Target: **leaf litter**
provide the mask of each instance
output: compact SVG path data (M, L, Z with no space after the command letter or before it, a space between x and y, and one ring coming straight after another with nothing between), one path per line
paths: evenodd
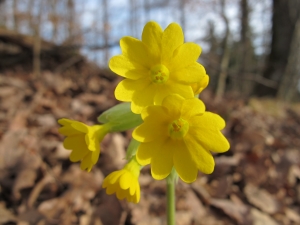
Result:
M131 136L130 131L119 134L108 134L103 141L100 160L90 173L79 170L79 165L72 163L68 160L69 152L62 147L63 137L58 134L59 125L55 122L60 118L66 117L93 124L99 114L117 103L113 95L114 89L119 80L111 73L91 67L83 69L81 77L74 77L70 72L61 74L44 71L38 79L33 79L31 75L5 72L0 75L0 224L33 225L73 224L86 225L120 225L140 225L147 224L162 225L166 224L165 216L166 212L166 191L165 182L151 180L149 166L143 169L140 177L142 193L140 203L136 205L117 200L115 196L108 196L101 187L103 179L108 173L121 168L124 163L125 150ZM209 111L220 113L227 123L224 133L229 139L231 144L230 152L220 155L215 155L216 165L214 173L210 175L199 174L198 179L191 186L179 181L176 189L177 225L184 225L251 225L274 225L278 224L295 225L300 223L300 159L300 105L288 105L265 99L241 99L227 95L221 103L214 103L209 90L205 90L201 96Z

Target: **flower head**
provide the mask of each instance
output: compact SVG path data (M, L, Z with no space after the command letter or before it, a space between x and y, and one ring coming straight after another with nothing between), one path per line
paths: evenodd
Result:
M205 112L205 107L202 101L195 98L189 99L185 99L178 95L170 95L164 99L161 106L156 105L150 106L143 110L141 115L144 121L144 123L135 129L132 136L141 143L137 151L137 161L142 165L151 164L151 172L153 177L158 180L166 178L174 167L182 180L188 183L195 181L199 170L207 174L212 173L215 163L210 151L220 153L229 150L229 144L227 140L220 131L225 127L225 121L219 116L209 112Z
M140 172L140 165L136 160L134 156L125 166L122 170L120 170L113 172L107 176L104 180L102 187L106 189L106 193L110 195L111 194L116 193L117 198L120 200L126 198L128 202L138 203L140 199L140 186L138 180L138 179Z
M122 55L115 56L110 60L109 65L112 71L126 78L118 84L115 91L115 95L118 100L127 102L131 102L131 108L134 113L140 113L144 107L151 105L159 105L167 95L176 93L185 98L193 98L193 92L190 84L200 82L206 73L203 66L196 62L201 52L201 48L196 43L184 43L184 36L181 28L177 23L172 23L163 31L161 27L155 22L148 22L144 28L141 41L131 37L123 37L120 41Z
M92 168L97 162L100 154L100 143L104 137L109 131L109 124L89 126L83 123L76 121L63 118L57 122L63 126L59 130L60 134L67 136L63 142L64 148L71 150L70 159L72 162L76 162L81 161L81 165L80 166L82 170L87 170L89 173Z

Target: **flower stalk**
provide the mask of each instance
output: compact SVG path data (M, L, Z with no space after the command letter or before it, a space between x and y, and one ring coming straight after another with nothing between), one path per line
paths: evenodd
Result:
M166 182L167 180L167 224L170 225L175 225L175 214L176 210L175 203L175 187L177 180L177 174L174 168L173 167L171 174L167 177Z

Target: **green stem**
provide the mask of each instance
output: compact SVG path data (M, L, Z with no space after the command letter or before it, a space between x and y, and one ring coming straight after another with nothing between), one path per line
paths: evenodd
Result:
M168 225L175 225L175 184L177 176L177 174L174 168L173 169L171 173L167 178L167 219Z

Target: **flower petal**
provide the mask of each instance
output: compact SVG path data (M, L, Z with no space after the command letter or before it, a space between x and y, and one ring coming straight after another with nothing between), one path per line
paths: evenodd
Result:
M175 50L175 51L171 60L169 67L170 72L178 70L186 67L196 62L198 59L201 53L201 47L195 43L185 43L181 45Z
M155 93L156 93L156 85L151 83L150 83L142 90L140 90L140 89L134 92L132 96L131 108L132 112L137 113L135 114L140 114L142 110L146 107L150 105L153 105Z
M207 112L206 111L203 115L199 116L192 117L189 122L193 125L190 128L189 133L194 136L195 140L205 148L208 150L219 153L226 152L230 147L228 140L223 135L220 130L224 128L225 127L225 123L223 119L218 115L213 113Z
M149 74L149 70L141 65L137 63L134 62L127 57L123 55L119 55L112 57L109 62L109 68L114 72L119 75L129 79L136 80L146 76Z
M120 188L125 190L129 188L132 184L133 181L132 178L131 174L129 172L125 172L120 178L119 182L120 186Z
M192 89L189 85L183 84L176 82L170 81L167 83L157 91L154 100L155 104L160 105L161 105L165 97L172 94L177 94L183 97L184 98L193 98L194 96Z
M106 194L110 195L116 193L119 188L118 183L114 183L114 184L108 186L106 190Z
M151 160L151 173L153 178L159 180L165 179L171 172L171 171L173 167L173 161L174 147L176 146L177 142L172 140L173 139L169 138L163 144L159 149L158 147L158 151L156 151Z
M67 149L72 150L76 148L86 148L85 139L84 140L84 135L80 134L81 135L76 135L67 137L64 139L63 144L64 148Z
M108 187L108 186L113 184L116 183L120 176L122 176L122 174L126 171L122 170L118 170L120 171L115 171L111 173L104 179L102 187L104 188Z
M151 115L152 117L161 118L163 119L168 118L167 111L165 107L161 107L160 105L152 105L147 107L141 112L141 116L144 121L145 119L146 118Z
M69 159L70 157L70 161L75 162L77 162L81 160L90 152L87 148L86 146L83 148L78 147L74 149L73 149L71 153Z
M170 77L171 75L173 80L174 79L175 81L187 83L187 84L201 82L201 80L205 78L206 72L203 66L200 64L196 62L193 63L183 68L176 70L172 71Z
M195 162L193 160L184 142L185 141L178 141L176 145L174 145L174 166L179 176L184 182L189 183L193 182L197 179L198 169Z
M63 119L59 119L58 122L60 125L68 125L72 123L73 122L75 121L73 120L68 119L64 118L61 118Z
M160 61L161 45L163 32L162 29L159 24L153 21L149 21L145 26L143 30L142 37L142 42L147 46L149 50L152 54L157 60L154 64L158 64Z
M199 99L195 98L190 98L192 99L187 99L183 102L181 110L181 117L186 120L188 121L190 117L198 115L202 115L205 111L205 106L203 102Z
M191 158L192 158L196 165L198 169L202 172L206 174L209 174L213 172L215 164L214 160L210 152L202 147L197 141L194 136L189 133L184 137L184 141L190 153Z
M198 95L199 94L208 86L209 82L209 76L206 74L202 80L200 82L194 83L191 84L192 90L193 88L194 95Z
M181 28L178 24L174 23L171 23L164 31L162 37L162 45L161 62L162 64L167 66L168 68L168 64L173 56L174 51L181 45L183 44L184 38L183 33Z
M151 81L147 78L143 78L143 79L134 80L126 79L121 81L117 86L115 90L115 96L117 100L130 102L132 99L135 92L139 90L143 90L145 88L150 85Z
M83 123L78 121L74 121L71 125L73 128L83 133L88 133L88 126Z
M184 101L184 98L181 96L177 94L171 94L164 98L162 102L162 106L166 108L168 111L169 116L173 118L179 118L180 116L181 109Z
M137 181L136 188L136 192L134 196L134 200L131 202L138 203L140 200L140 186Z
M100 152L100 141L98 135L100 134L94 130L96 129L92 129L90 126L89 131L85 136L85 138L86 144L87 146L90 151L96 151ZM101 125L95 125L94 127L96 126L101 128Z
M99 158L100 154L100 148L97 148L96 150L91 153L92 154L91 157L91 162L95 165L97 162Z
M59 128L59 130L58 130L60 134L67 136L72 136L82 134L82 132L75 129L70 125L72 124L67 124L69 125L64 125L64 126Z
M127 195L128 197L128 190L124 190L119 188L118 190L117 188L116 195L119 200L123 200Z
M93 164L91 159L92 155L92 154L91 150L83 159L81 162L80 167L83 170L87 170L89 173L90 171L94 164Z
M121 51L122 49L122 54L127 57L130 61L137 63L146 68L149 68L154 65L152 63L154 60L154 58L150 53L147 48L145 44L139 40L131 37L123 37L120 41Z
M129 188L129 193L132 197L134 195L136 191L138 186L139 186L138 179L135 179L131 174L131 184Z
M133 138L140 142L148 142L153 141L160 138L167 137L168 131L168 122L159 117L157 118L151 115L144 120L144 122L133 131Z
M154 141L145 143L141 143L137 151L136 158L139 164L141 165L145 165L150 164L151 160L151 159L161 147L165 141L165 139L159 139Z

